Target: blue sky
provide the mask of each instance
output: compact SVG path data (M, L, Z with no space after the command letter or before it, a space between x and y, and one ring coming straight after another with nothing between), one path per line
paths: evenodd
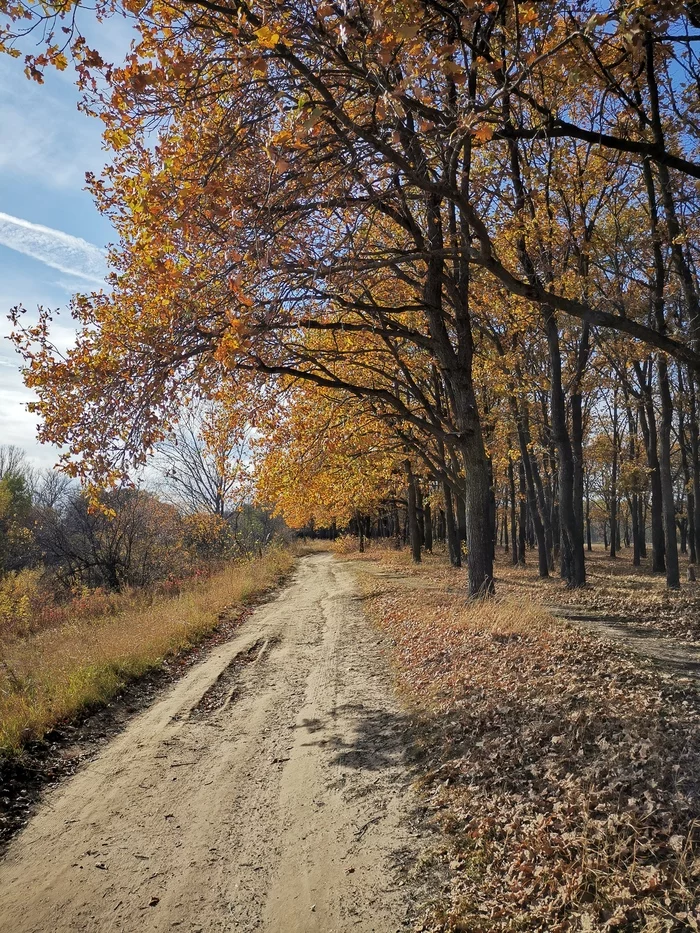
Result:
M5 337L11 329L6 314L13 305L23 304L32 318L38 304L62 311L56 326L55 341L59 347L69 346L73 334L67 307L72 293L97 288L104 270L102 250L115 236L109 223L99 215L88 192L84 191L86 171L99 172L106 158L101 146L101 121L86 116L77 110L79 94L70 71L48 74L43 86L26 80L21 59L0 55L0 207L0 442L21 445L37 465L50 466L56 461L57 450L37 444L35 437L35 417L24 408L31 395L22 382L18 357ZM114 61L127 48L130 35L127 25L113 20L90 29L89 41Z

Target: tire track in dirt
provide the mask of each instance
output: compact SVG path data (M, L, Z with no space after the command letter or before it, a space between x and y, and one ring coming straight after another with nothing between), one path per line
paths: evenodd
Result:
M406 763L408 723L392 697L377 635L362 618L350 570L324 553L303 559L293 581L275 600L255 611L235 639L213 651L70 780L50 794L0 864L0 930L4 933L46 933L50 931L150 931L304 933L388 933L402 929L416 908L407 883L421 851L420 832L412 822L411 770Z

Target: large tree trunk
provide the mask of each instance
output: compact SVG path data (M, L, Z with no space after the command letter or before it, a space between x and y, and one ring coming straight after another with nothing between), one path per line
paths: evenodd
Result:
M419 534L421 546L425 546L426 538L423 496L421 485L419 478L414 475L414 482L416 497L416 509Z
M640 558L647 559L646 532L646 523L647 501L646 493L643 495L639 495L637 503L638 509L639 544Z
M444 514L445 528L445 536L450 562L453 567L461 567L461 540L455 517L455 499L457 499L447 478L447 464L445 446L443 440L438 440L438 463L442 471L441 481L445 508ZM437 368L434 364L432 369L436 408L440 417L444 416L443 400L444 390L444 382L441 378ZM454 458L450 459L454 464Z
M661 415L659 435L660 469L666 552L666 579L668 588L676 589L680 588L680 579L675 512L675 499L673 485L673 472L671 460L671 441L673 406L670 390L666 359L660 354L657 364L657 380L661 401Z
M464 493L464 484L460 483L459 488L453 491L454 502L456 517L457 534L460 543L466 541L467 537L466 514L466 507ZM450 452L450 458L453 471L456 476L460 476L463 466L454 452Z
M545 309L545 324L550 355L551 377L550 397L553 439L557 449L559 464L559 513L563 547L562 564L566 573L566 582L569 587L579 587L585 585L586 578L583 531L583 525L579 523L575 500L574 456L566 422L565 402L562 381L562 371L558 329L554 313L549 309Z
M695 548L696 557L700 557L700 432L698 424L698 417L696 383L696 377L694 372L690 369L688 376L689 420L690 446L692 472L693 494L696 513L696 517L694 530Z
M466 502L465 496L458 493L455 496L456 500L457 512L458 534L460 542L467 542L467 536Z
M462 438L461 453L466 480L465 487L465 523L469 593L472 597L492 594L494 590L493 565L494 530L490 465L483 439L479 414L471 378L471 365L468 373L463 369L453 378L452 393L456 425Z
M518 562L517 518L516 505L516 492L513 462L509 455L508 466L508 472L510 508L510 515L512 564L517 566Z
M528 453L536 494L537 507L544 530L545 550L545 555L547 562L548 569L551 573L554 569L553 552L553 532L551 511L548 504L537 460L534 454ZM529 437L529 427L528 425L528 439Z
M562 578L566 579L566 572L565 568L567 556L562 560L562 551L566 552L566 548L562 548L562 533L560 520L558 494L558 472L556 446L552 429L549 423L549 415L548 404L551 404L551 396L542 395L541 401L543 425L542 429L542 470L539 474L542 478L540 482L544 503L545 529L547 540L550 573L554 571L557 561L560 565L560 571Z
M639 497L638 492L635 491L627 495L631 516L632 530L633 560L633 566L639 566L641 562L641 546ZM638 451L637 442L637 425L633 413L630 401L630 394L625 386L625 404L628 427L628 455L630 464L636 464Z
M609 516L611 533L610 538L610 557L614 559L617 555L618 546L617 533L618 509L618 412L617 393L615 389L614 393L613 410L613 443L611 469L610 500Z
M445 513L446 533L448 549L451 565L454 567L461 567L461 551L459 534L455 520L452 489L446 481L443 484L443 494L445 502Z
M574 485L573 502L575 518L577 526L580 530L581 538L583 543L584 525L584 479L583 422L582 398L579 392L571 395L571 435L574 471Z
M689 448L686 430L685 410L682 403L679 407L678 429L679 437L679 443L684 482L684 491L686 499L687 517L687 523L684 527L687 532L687 536L682 545L681 552L686 554L686 547L689 547L689 562L695 565L697 558L695 536L695 500L693 488L691 481L691 474L688 456ZM679 394L683 390L681 373L679 368Z
M640 542L639 521L638 494L634 492L629 500L632 524L633 563L633 566L639 566L641 562L641 553Z
M424 499L423 504L424 546L429 553L432 553L433 547L433 534L432 515L430 503Z
M549 576L549 559L544 525L538 505L538 501L533 466L529 450L529 435L527 427L521 415L516 399L511 396L511 406L514 416L521 455L521 461L525 476L530 517L538 547L538 566L539 576L544 578Z
M406 460L404 464L407 476L407 514L409 537L413 562L421 563L421 540L418 522L417 509L416 480L413 474L410 460Z
M585 489L585 513L586 535L586 543L587 549L590 553L592 550L592 533L591 520L590 497L590 489L589 480L586 478Z
M574 381L571 390L571 427L572 447L574 462L574 508L577 524L583 539L585 523L586 527L588 550L591 551L590 532L590 521L585 521L584 512L584 450L583 399L581 391L581 385L590 357L591 350L590 341L590 326L585 322L582 327L578 348L577 362ZM581 275L585 282L588 275L588 255L581 255Z
M518 539L518 556L517 563L522 566L525 566L526 558L526 531L528 523L527 488L527 483L524 465L522 459L519 461L519 516Z
M454 305L456 326L454 336L448 332L442 307L443 274L444 264L440 205L437 196L429 195L425 201L427 237L432 252L427 267L423 296L430 333L443 377L449 389L448 397L453 408L454 422L461 438L459 450L465 471L465 526L470 596L494 593L493 564L494 528L491 507L492 492L489 477L489 465L473 383L473 336L471 331L469 265L463 258L457 259L458 289L459 300ZM469 240L469 226L467 218L460 218L463 225L462 234ZM453 228L456 220L453 209L451 215Z
M673 411L666 356L660 353L657 362L657 381L661 402L661 418L659 436L660 477L665 534L667 586L676 590L680 585L671 457L671 438ZM700 310L692 272L685 258L681 244L682 234L677 215L670 174L666 165L659 162L656 168L660 185L667 229L670 240L671 258L681 282L695 339L698 335ZM658 213L654 175L649 160L644 160L642 167L647 193L654 264L654 271L651 283L652 305L657 329L662 335L667 332L665 301L665 267L664 252L658 228ZM653 37L648 32L645 36L645 65L651 116L651 128L656 145L663 148L665 144L660 114L660 105L655 67L655 51Z
M481 430L467 431L462 448L467 480L465 501L466 511L466 529L467 563L469 575L469 592L472 597L492 594L494 590L493 565L493 523L492 519L490 471L481 433Z
M645 391L645 398L639 409L640 417L640 424L645 443L651 495L651 527L652 549L652 571L658 573L664 573L666 568L665 563L665 547L661 481L657 442L656 420L653 405L649 393Z

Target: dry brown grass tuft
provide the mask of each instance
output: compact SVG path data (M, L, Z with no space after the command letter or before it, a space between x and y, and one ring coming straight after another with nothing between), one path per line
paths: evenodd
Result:
M480 632L487 633L497 638L506 638L516 636L526 636L541 635L550 628L552 620L550 614L541 607L531 603L521 603L509 598L492 600L479 600L466 604L460 616L459 621L473 633Z
M202 582L189 585L176 596L159 598L145 606L129 606L115 615L78 619L0 646L0 754L16 754L27 741L40 737L53 726L85 709L105 703L127 682L160 665L165 658L186 650L215 628L223 614L235 614L256 598L273 588L292 568L295 556L291 549L272 548L256 559L234 564Z

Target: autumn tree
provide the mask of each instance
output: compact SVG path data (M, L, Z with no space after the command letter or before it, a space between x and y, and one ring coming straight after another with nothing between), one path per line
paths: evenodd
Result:
M44 438L67 444L74 471L103 481L119 477L167 434L183 383L211 395L228 381L268 377L271 390L286 378L367 400L449 487L464 499L471 593L490 590L493 582L494 476L475 371L484 338L507 364L510 410L521 456L529 512L540 543L541 573L560 544L562 572L571 586L584 583L582 387L594 338L602 332L626 336L632 368L646 365L662 408L656 442L665 537L675 548L670 447L674 413L666 356L686 367L692 402L700 356L694 254L697 100L683 88L697 70L686 24L694 9L676 2L622 2L609 12L591 4L512 2L358 6L183 2L165 5L156 1L122 8L136 19L141 39L122 67L106 66L75 32L74 7L41 7L34 15L64 20L91 108L103 118L114 160L92 189L121 236L112 258L111 293L80 300L73 309L82 327L76 348L63 361L51 349L48 316L16 336L28 362L27 381L39 391ZM533 359L545 347L545 366L531 392L507 315L492 326L501 297L514 318L534 321ZM65 63L64 51L51 37L42 53L26 59L30 75ZM627 228L648 244L638 258L628 249ZM533 459L533 427L540 433L541 467ZM700 471L691 434L692 473ZM671 560L668 584L678 585ZM430 389L434 366L440 391Z
M221 404L192 404L181 411L172 434L159 445L152 465L164 478L165 492L190 513L208 512L225 519L231 518L251 496L251 429L241 412L233 411Z

